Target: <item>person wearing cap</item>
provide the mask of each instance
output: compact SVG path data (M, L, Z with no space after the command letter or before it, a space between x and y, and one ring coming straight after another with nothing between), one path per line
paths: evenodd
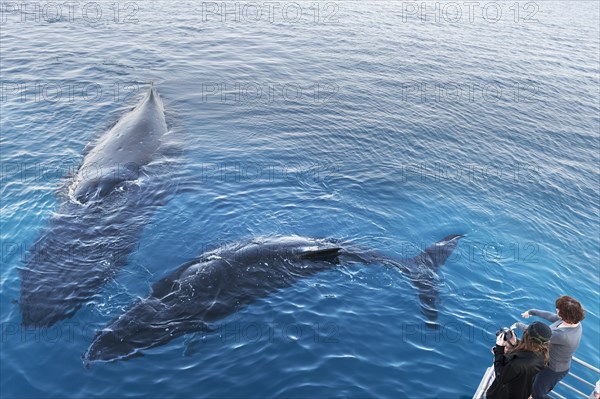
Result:
M570 296L561 296L555 301L556 313L548 312L535 309L528 310L521 315L525 318L535 316L543 318L551 322L550 327L553 333L549 348L549 367L538 374L533 382L532 395L533 399L548 399L552 398L548 394L562 378L567 375L570 367L572 357L580 343L582 332L582 327L580 322L585 318L585 312L580 303ZM522 330L528 327L526 324L519 322L510 326Z
M548 359L548 343L552 335L552 331L546 324L539 322L530 324L523 334L522 340L517 341L514 334L507 342L505 332L498 334L496 345L493 349L494 355L494 363L495 379L486 393L486 399L527 399L531 393L532 384L536 375L546 367ZM509 352L504 350L509 348Z

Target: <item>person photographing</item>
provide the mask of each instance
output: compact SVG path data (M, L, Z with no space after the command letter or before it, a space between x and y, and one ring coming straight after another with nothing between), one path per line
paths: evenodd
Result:
M533 383L532 392L533 399L550 399L549 393L562 378L567 375L570 368L571 360L574 353L579 345L582 334L582 329L581 322L585 317L585 313L580 303L570 296L561 296L555 301L556 309L556 315L555 313L533 309L527 311L522 314L523 318L528 318L532 316L540 317L551 322L550 328L552 331L552 336L549 347L549 367L541 371L536 377ZM512 325L511 328L516 328L522 330L528 328L526 324L519 322Z
M486 393L486 399L527 399L531 393L532 384L536 375L547 366L548 358L548 343L552 335L552 331L545 323L535 322L525 329L522 339L518 342L513 331L506 328L497 333L496 345L493 347L495 379Z

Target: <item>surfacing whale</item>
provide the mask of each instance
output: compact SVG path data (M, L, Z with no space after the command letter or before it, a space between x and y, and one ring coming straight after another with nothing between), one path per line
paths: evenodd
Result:
M102 136L85 157L78 171L71 188L73 195L78 201L83 203L106 196L124 182L138 179L140 168L150 163L161 142L161 138L167 131L163 104L155 88L151 87L144 99L130 112L122 117L112 129Z
M134 249L142 229L157 208L165 203L168 191L162 186L168 179L154 172L151 163L159 152L162 137L167 131L163 105L155 89L151 88L137 106L119 120L117 124L102 136L88 152L69 188L69 193L60 193L58 210L29 250L24 266L20 269L21 293L19 302L23 325L34 327L50 326L60 320L72 316L83 303L89 300L108 279L121 267L125 265L128 256Z
M429 247L414 258L398 260L386 258L372 251L361 251L349 245L330 240L295 236L258 238L228 245L206 253L183 265L163 279L155 283L149 296L139 301L97 333L92 343L83 356L84 362L123 360L142 355L142 350L164 344L175 338L188 333L211 330L210 323L232 314L242 307L283 288L290 286L298 280L335 267L343 262L356 262L366 264L378 263L397 268L409 277L418 290L422 312L432 324L437 320L437 303L439 299L437 269L443 265L454 249L462 235L450 235Z

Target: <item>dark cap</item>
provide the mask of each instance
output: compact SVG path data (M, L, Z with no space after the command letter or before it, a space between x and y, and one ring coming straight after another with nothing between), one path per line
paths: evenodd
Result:
M527 329L530 338L541 343L544 343L549 341L552 335L552 332L549 326L544 323L540 322L533 322Z

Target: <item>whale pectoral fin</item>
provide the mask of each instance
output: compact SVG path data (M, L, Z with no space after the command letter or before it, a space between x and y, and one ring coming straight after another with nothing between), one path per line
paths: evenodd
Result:
M210 333L216 331L217 329L204 322L194 322L190 321L189 324L191 324L193 329L198 332L191 335L190 338L185 341L184 346L183 356L188 356L193 355L196 351L197 345L206 335L206 333Z
M313 249L302 252L299 255L301 258L311 260L321 260L331 262L335 262L338 256L341 249L340 247L332 247L334 248Z
M209 333L216 331L217 329L202 321L194 320L182 320L171 323L171 326L175 328L172 330L181 334L194 333L198 332Z
M138 350L131 354L127 356L120 360L129 360L134 358L143 357L144 355L144 353L143 352Z
M200 334L192 334L184 343L184 347L183 354L181 354L185 357L190 356L195 354L197 350L198 344L204 336L204 334L203 334L199 337Z
M202 322L197 322L196 325L197 331L208 333L211 333L216 331L218 329L206 323Z
M197 339L196 334L194 334L194 335L184 342L184 349L182 355L183 357L187 357L195 354L196 352L196 344L198 340Z
M121 360L125 361L136 358L144 356L144 352L138 350L134 352L122 357L120 357L110 360L112 363L112 361ZM85 353L81 356L83 361L85 369L89 369L93 363L96 363L96 361L93 361L87 358Z

